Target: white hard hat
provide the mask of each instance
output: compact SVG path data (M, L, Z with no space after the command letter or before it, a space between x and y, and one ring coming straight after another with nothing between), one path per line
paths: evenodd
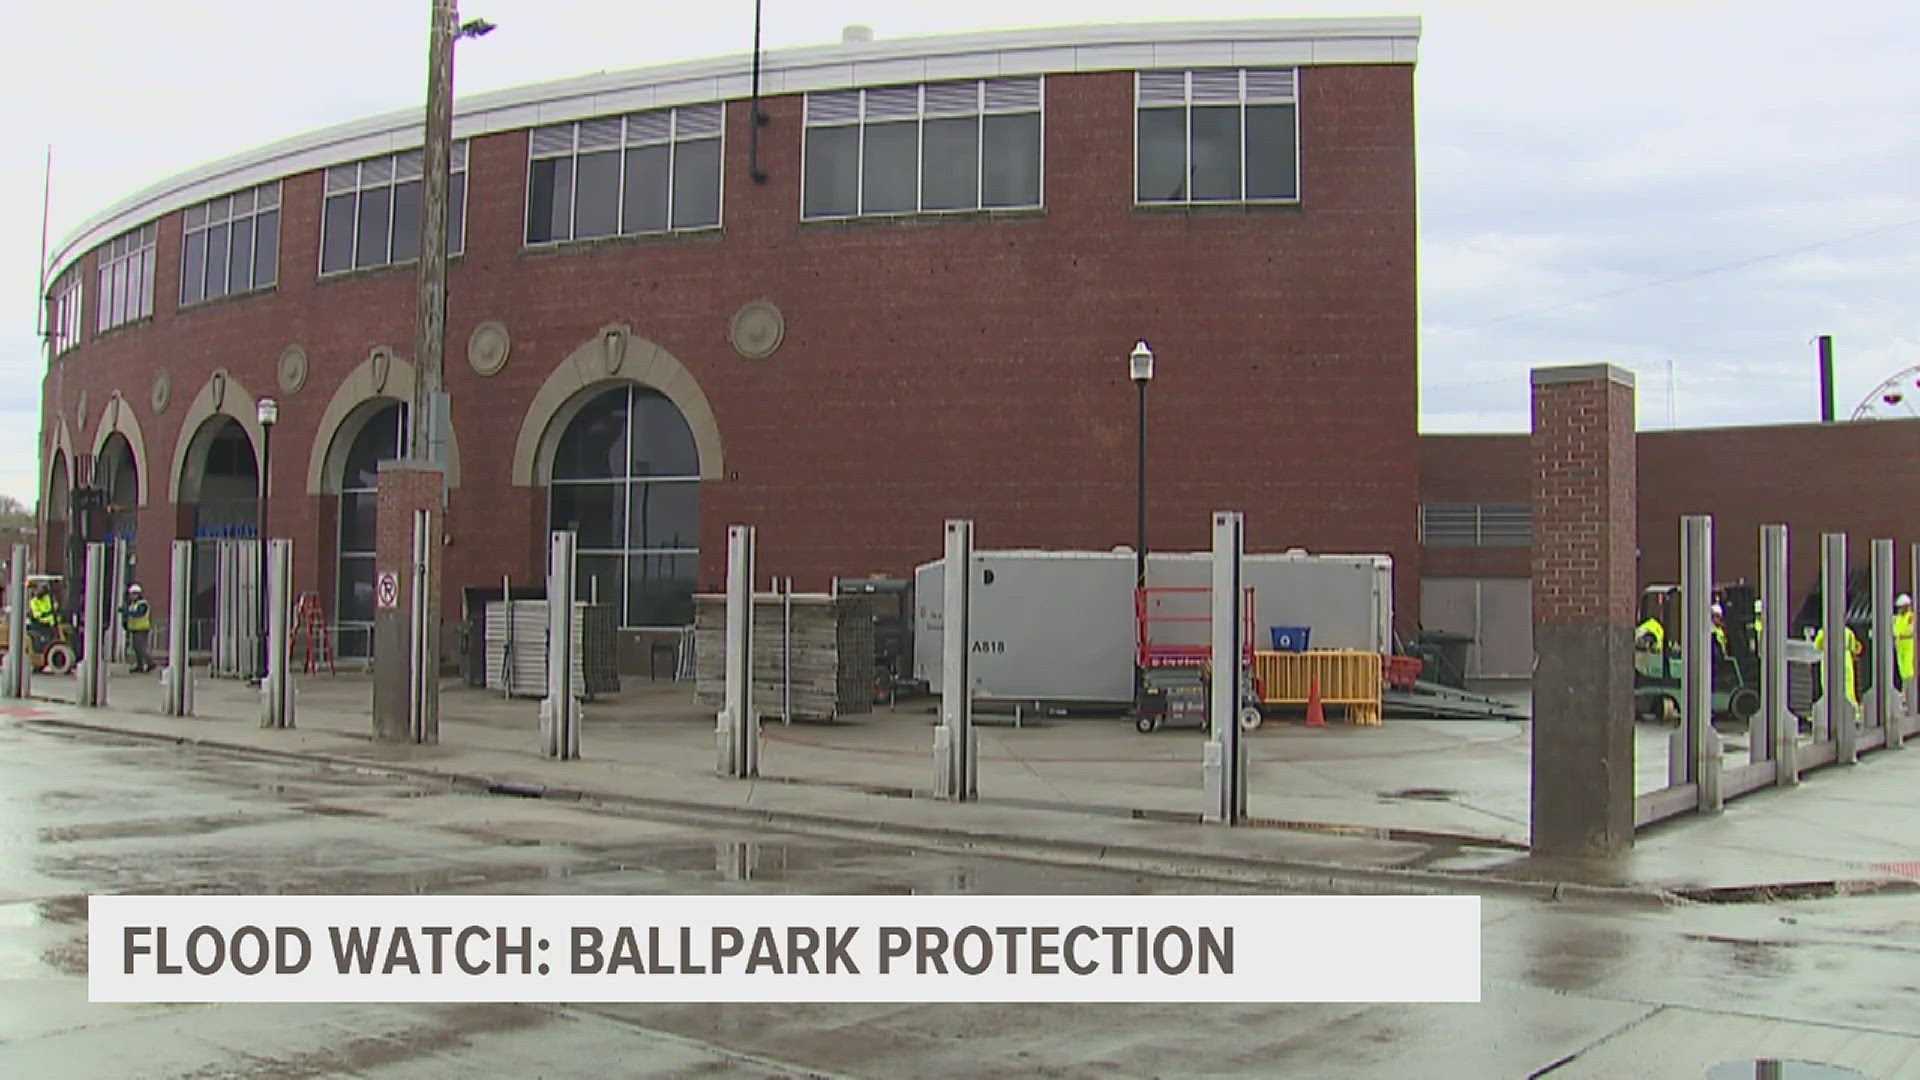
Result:
M130 584L127 591L130 593L141 593L142 591L141 586L135 582L134 584Z
M1711 614L1718 616L1724 614L1722 606L1718 603L1714 603L1711 607Z
M1911 606L1913 602L1912 598L1909 594L1901 593L1896 600L1896 607L1902 607Z

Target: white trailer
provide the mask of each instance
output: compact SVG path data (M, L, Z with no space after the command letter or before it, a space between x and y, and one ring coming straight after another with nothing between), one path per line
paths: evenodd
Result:
M1121 551L976 551L974 558L972 641L974 694L980 700L1078 705L1131 704L1136 643L1135 554ZM1385 555L1313 555L1297 550L1282 554L1246 556L1245 580L1253 592L1255 646L1268 648L1271 627L1307 627L1312 648L1392 652L1392 563ZM1194 593L1152 591L1151 634L1154 644L1206 644L1209 632L1206 622L1160 621L1166 618L1203 618L1209 612L1210 555L1203 553L1149 553L1149 589L1194 589ZM915 677L939 686L942 666L944 559L918 566L915 575Z

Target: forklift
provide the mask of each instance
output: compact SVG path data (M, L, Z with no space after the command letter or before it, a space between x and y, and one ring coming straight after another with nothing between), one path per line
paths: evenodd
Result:
M1714 647L1711 663L1712 711L1714 720L1747 725L1760 710L1760 657L1753 631L1753 604L1758 591L1746 582L1714 588L1712 603L1722 606L1726 648ZM1646 587L1641 596L1636 626L1651 618L1659 621L1664 631L1664 648L1653 649L1649 640L1634 641L1634 697L1636 717L1645 720L1670 720L1679 717L1682 692L1682 661L1680 640L1684 616L1680 586L1660 583Z

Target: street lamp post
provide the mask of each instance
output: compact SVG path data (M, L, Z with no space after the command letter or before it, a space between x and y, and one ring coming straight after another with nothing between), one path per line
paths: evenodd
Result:
M257 418L262 430L258 493L258 564L257 603L259 638L257 679L264 679L267 671L268 649L268 610L267 581L271 452L271 434L278 418L278 405L272 398L260 398L257 404Z
M1129 357L1130 375L1138 390L1138 420L1137 424L1138 446L1136 559L1136 595L1144 597L1143 591L1147 585L1146 425L1146 390L1153 376L1154 354L1145 341L1138 341ZM1144 670L1137 658L1135 676L1135 698L1139 700L1144 681ZM1144 624L1140 629L1144 641L1145 629Z

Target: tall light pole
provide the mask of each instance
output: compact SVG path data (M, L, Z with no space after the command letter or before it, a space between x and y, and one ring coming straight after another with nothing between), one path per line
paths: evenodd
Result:
M258 492L258 562L257 607L259 638L257 679L264 679L267 671L268 649L268 608L267 585L271 444L271 434L278 418L278 405L272 398L260 398L257 404L257 418L262 430Z
M1136 584L1137 595L1145 602L1144 591L1147 585L1146 423L1146 390L1153 376L1154 353L1142 339L1137 343L1129 357L1130 376L1138 390L1138 434ZM1135 676L1135 697L1138 702L1144 681L1144 670L1137 660ZM1144 645L1146 631L1144 622L1139 630Z

